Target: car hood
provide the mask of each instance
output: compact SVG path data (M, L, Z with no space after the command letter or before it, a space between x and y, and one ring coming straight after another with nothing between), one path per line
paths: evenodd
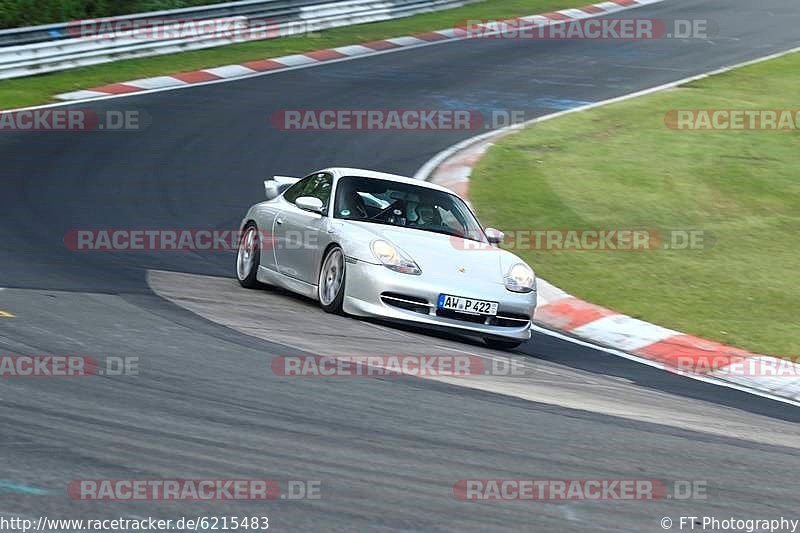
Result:
M460 275L494 281L502 284L504 275L513 263L521 261L514 254L486 244L447 235L409 228L402 228L385 225L353 221L349 223L374 236L370 241L379 237L397 246L418 264L424 275L439 275L449 278ZM373 257L370 262L375 262Z

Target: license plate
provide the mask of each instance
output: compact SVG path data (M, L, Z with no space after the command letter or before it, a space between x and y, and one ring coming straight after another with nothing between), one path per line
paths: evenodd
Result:
M457 311L470 314L479 315L486 315L495 316L499 307L497 302L493 302L441 294L438 300L438 308Z

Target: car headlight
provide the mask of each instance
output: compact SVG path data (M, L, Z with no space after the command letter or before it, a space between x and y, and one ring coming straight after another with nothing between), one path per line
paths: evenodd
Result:
M509 270L504 279L505 286L509 291L523 293L532 292L535 288L536 280L534 271L527 265L523 263L515 263Z
M402 273L416 275L421 275L421 270L417 264L400 250L385 240L376 240L371 243L371 249L375 257L386 267L392 270Z

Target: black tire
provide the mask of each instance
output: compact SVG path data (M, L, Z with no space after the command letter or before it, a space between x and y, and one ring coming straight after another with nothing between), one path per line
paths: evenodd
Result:
M497 339L493 338L484 338L484 342L489 348L508 351L508 350L512 350L518 347L522 344L522 341L504 340Z
M318 298L320 305L325 312L336 314L344 314L343 309L343 302L345 293L346 279L346 263L344 254L340 246L333 245L326 253L321 264L318 280ZM336 282L335 296L329 291L330 283L334 281L330 278L332 274L335 278ZM336 272L330 272L330 261L337 262Z
M241 286L246 288L253 289L261 288L262 284L257 279L258 266L260 263L260 248L257 225L251 221L244 228L241 235L237 252L236 267L236 276ZM244 248L250 248L249 253L246 257L242 256L248 251ZM252 238L250 246L246 241ZM245 263L250 266L245 267Z

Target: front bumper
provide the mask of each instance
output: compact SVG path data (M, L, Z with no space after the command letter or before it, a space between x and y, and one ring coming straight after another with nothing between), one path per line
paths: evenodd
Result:
M458 280L455 276L449 279L432 279L424 274L417 276L395 272L383 266L360 261L348 260L343 308L345 312L356 316L377 317L390 320L422 324L432 328L451 330L488 337L523 341L530 338L531 319L536 307L536 292L526 293L516 293L506 290L503 284L471 279ZM444 294L498 302L498 317L483 318L459 313L437 311L436 304L440 294Z

